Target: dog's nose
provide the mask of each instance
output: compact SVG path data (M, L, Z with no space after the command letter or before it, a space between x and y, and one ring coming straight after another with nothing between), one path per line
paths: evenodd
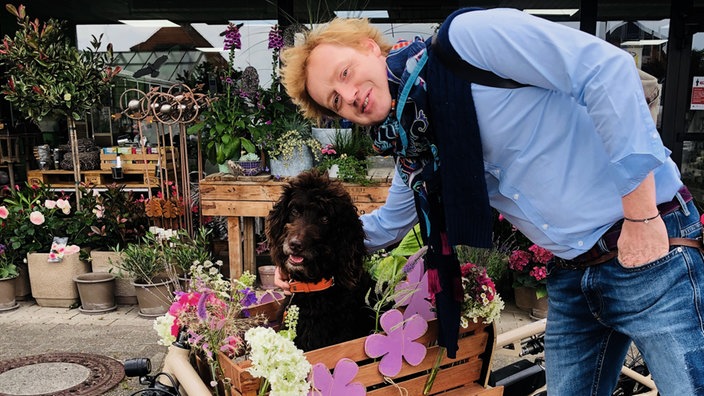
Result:
M302 250L302 241L296 238L292 238L289 242L288 244L290 249L294 254L296 253L300 253Z

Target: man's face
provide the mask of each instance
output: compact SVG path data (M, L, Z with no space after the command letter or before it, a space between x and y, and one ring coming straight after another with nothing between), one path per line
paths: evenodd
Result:
M369 38L363 41L363 48L355 48L333 44L320 44L310 53L306 74L306 85L308 93L315 102L344 118L363 126L378 124L387 117L391 108L391 97L388 86L386 70L386 57L375 42Z

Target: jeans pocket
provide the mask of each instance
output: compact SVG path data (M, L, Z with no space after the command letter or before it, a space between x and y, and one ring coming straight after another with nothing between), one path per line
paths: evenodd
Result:
M670 251L666 255L659 258L653 261L647 262L643 264L636 266L632 267L624 266L617 257L615 260L618 266L622 269L627 272L636 272L643 271L656 268L665 265L672 260L682 253L681 249L677 247L671 247Z

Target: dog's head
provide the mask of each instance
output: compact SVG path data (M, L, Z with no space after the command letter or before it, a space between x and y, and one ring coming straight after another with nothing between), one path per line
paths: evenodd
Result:
M331 180L326 176L313 171L303 173L293 179L286 185L280 198L267 217L265 230L273 262L293 280L304 282L317 282L324 278L334 277L335 283L351 289L355 286L362 275L364 258L366 254L364 243L365 234L356 209L349 194L338 181Z

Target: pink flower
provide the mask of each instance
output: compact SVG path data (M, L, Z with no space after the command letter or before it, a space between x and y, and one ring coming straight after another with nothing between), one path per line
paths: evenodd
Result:
M547 272L545 267L539 266L535 266L530 272L529 274L538 281L545 279L547 276Z
M56 206L56 201L47 199L46 201L45 199L44 206L48 209L54 209Z
M516 271L523 271L526 265L530 262L531 258L531 253L521 250L514 250L511 254L509 258L509 268Z
M33 211L30 215L29 218L31 223L38 226L43 224L45 222L45 218L43 214L42 213L37 211Z
M8 209L4 206L0 206L0 217L1 219L5 219L8 217L9 213Z
M80 247L76 245L69 245L65 247L63 253L66 255L77 253L80 251Z
M534 244L529 249L533 254L535 261L536 261L542 264L547 264L553 257L552 253L546 249Z

